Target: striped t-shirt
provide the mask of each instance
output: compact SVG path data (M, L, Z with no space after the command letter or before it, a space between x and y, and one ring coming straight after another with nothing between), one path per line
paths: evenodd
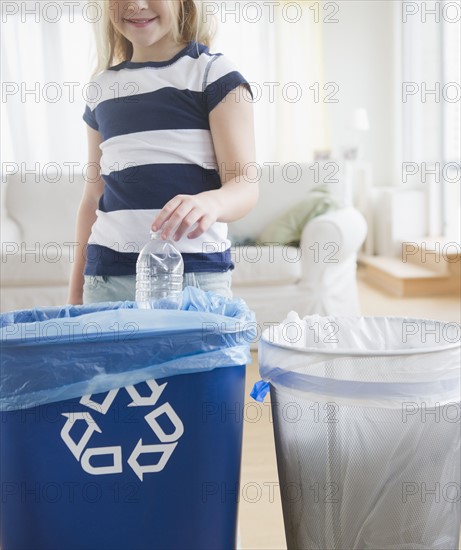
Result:
M208 115L227 94L243 83L251 93L250 85L223 54L211 54L206 46L195 42L191 42L168 62L136 62L126 61L105 71L96 77L88 88L88 98L83 120L102 135L100 167L104 183L104 191L98 205L97 216L88 242L85 275L135 275L138 253L150 237L150 228L155 215L170 199L179 194L194 194L220 188L221 184L209 123ZM206 233L195 239L182 238L175 244L184 257L185 272L223 272L233 268L230 253L230 242L227 237L227 224L215 222Z

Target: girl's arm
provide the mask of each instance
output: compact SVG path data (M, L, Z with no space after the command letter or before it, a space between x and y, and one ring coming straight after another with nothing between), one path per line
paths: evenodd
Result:
M241 93L237 89L234 93L230 93L210 112L209 119L211 132L222 183L222 187L218 190L207 191L196 195L178 195L169 201L153 221L152 228L154 232L163 226L162 237L179 239L196 223L197 227L191 232L187 234L188 238L195 238L207 230L215 221L228 222L241 218L255 206L259 196L258 175L255 160L254 116L252 103L243 99L249 94ZM178 227L173 236L171 231Z
M103 192L104 186L104 182L100 175L100 161L102 152L99 147L102 141L100 133L88 126L88 149L89 165L82 198L77 214L76 229L76 243L74 263L70 279L67 303L75 305L83 304L83 290L84 278L83 274L86 260L86 248L91 231L92 226L96 220L96 212L99 200Z

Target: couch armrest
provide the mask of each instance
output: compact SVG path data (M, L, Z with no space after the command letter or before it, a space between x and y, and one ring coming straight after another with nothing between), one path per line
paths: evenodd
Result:
M341 263L357 253L365 239L367 231L367 225L363 216L355 208L350 207L331 211L323 215L313 218L303 229L301 240L302 256L307 265L312 269L312 264L316 264L320 267Z
M357 252L365 239L368 225L362 215L353 208L349 207L333 211L315 218L308 223L303 230L301 242L301 266L302 276L299 284L303 292L304 308L305 314L317 313L321 315L354 315L359 313L359 307L356 282L356 270Z

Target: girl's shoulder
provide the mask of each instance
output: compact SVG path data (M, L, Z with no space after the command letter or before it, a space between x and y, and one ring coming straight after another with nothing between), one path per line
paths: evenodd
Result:
M209 68L213 65L219 67L235 69L236 63L229 56L218 50L214 50L213 48L198 42L191 42L188 50L188 54L199 62L198 65L201 67L205 67Z
M211 53L210 51L206 67L206 72L205 76L207 80L215 80L230 73L238 71L238 66L236 62L230 57L220 52Z
M90 78L88 85L98 88L104 88L113 84L117 79L126 62L123 62L102 71L93 74Z
M93 75L92 78L93 81L100 80L104 80L108 75L112 75L117 72L124 68L127 62L123 61L123 62L119 63L108 68Z

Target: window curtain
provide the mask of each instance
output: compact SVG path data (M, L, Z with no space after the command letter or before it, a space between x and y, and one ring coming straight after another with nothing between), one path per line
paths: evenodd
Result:
M330 145L329 137L328 104L325 103L322 26L325 15L322 10L321 3L308 1L294 2L283 0L276 2L258 2L242 0L217 2L218 31L213 50L224 53L233 59L244 76L251 82L254 96L257 154L259 162L305 162L312 159L314 151L328 149Z
M84 170L87 151L86 127L81 117L85 106L85 85L89 80L94 59L93 25L82 14L82 9L62 7L62 15L57 21L51 8L43 13L43 3L31 2L30 9L39 4L38 17L28 12L4 16L1 35L2 96L1 109L2 113L1 142L2 172L7 166L16 165L21 169L33 170L37 165L40 172L50 175L55 169L59 171ZM253 84L258 162L301 162L311 159L314 150L329 148L328 123L323 84L322 22L324 14L313 9L322 3L306 1L255 2L241 0L208 3L218 22L218 34L211 50L223 53L232 59L242 74ZM249 95L241 100L251 101ZM17 2L18 7L27 3Z
M461 62L460 49L459 2L457 10L453 2L444 0L440 2L426 2L423 9L410 14L405 11L402 19L403 57L402 92L403 124L403 162L411 164L414 174L403 181L405 185L423 185L426 191L428 208L427 216L429 237L444 237L459 241L460 207L459 165L460 161L460 103L459 99Z
M17 2L18 12L13 15L3 14L1 38L2 91L1 112L1 152L2 172L11 171L14 164L21 171L34 169L51 181L54 173L71 174L72 170L82 172L87 161L87 142L85 125L81 118L85 107L85 85L90 78L94 52L92 29L91 24L83 18L81 10L74 9L74 13L62 4L60 18L56 18L57 12L50 9L43 11L44 3L34 3ZM36 16L32 10L37 9Z

